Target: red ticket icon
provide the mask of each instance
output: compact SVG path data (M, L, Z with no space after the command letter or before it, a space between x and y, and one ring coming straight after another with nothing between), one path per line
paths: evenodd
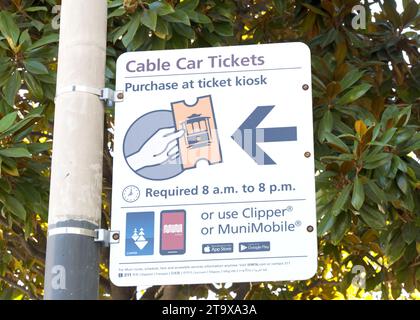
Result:
M220 147L211 97L209 94L208 96L199 97L194 105L189 105L184 101L180 101L171 103L172 109L177 130L183 129L186 133L178 141L183 170L187 169L194 168L199 160L207 160L209 164L213 164L222 162Z

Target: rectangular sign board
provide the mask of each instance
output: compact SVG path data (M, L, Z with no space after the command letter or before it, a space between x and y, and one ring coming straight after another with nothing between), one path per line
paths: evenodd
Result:
M317 251L310 50L304 43L274 44L124 53L118 58L116 89L124 94L115 107L114 161L111 229L120 232L119 242L111 244L110 275L112 282L118 286L271 281L308 279L315 274L317 266Z

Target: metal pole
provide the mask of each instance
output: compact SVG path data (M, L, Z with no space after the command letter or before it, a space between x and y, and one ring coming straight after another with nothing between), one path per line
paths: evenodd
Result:
M57 87L54 127L54 134L49 211L49 229L45 273L45 290L44 299L72 300L77 299L98 299L98 278L99 246L94 241L94 230L100 226L101 212L103 138L103 104L93 90L104 88L106 49L107 15L107 0L62 0L58 62Z

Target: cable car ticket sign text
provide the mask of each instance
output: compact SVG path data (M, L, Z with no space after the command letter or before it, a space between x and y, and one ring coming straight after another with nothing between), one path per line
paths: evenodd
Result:
M315 274L317 266L317 252L313 142L310 52L307 46L301 43L275 44L125 53L118 58L116 89L123 92L124 98L115 105L115 129L112 210L112 229L120 232L119 242L111 244L110 278L117 286L269 281L308 279Z

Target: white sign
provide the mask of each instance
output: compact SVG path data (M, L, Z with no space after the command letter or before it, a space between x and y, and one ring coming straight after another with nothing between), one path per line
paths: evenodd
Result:
M116 89L124 92L123 101L116 103L112 211L112 230L120 231L120 242L111 245L110 278L118 286L293 280L308 279L315 274L317 266L317 251L310 52L307 46L301 43L276 44L124 53L118 60Z

